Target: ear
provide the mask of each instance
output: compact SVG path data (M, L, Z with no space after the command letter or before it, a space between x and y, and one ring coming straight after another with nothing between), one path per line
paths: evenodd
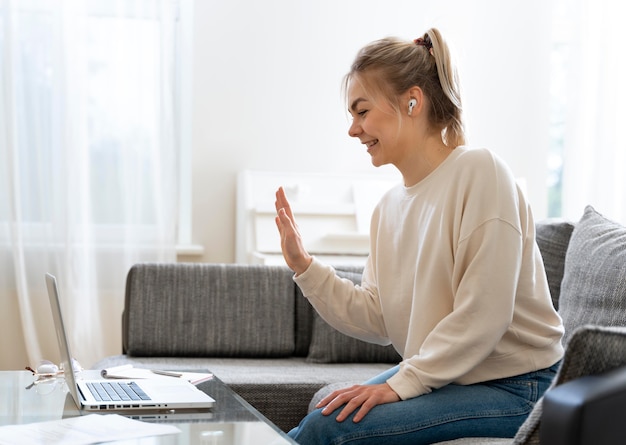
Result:
M424 108L424 96L423 91L419 86L414 86L408 90L403 94L404 102L408 107L409 101L411 104L409 116L416 116L420 114Z

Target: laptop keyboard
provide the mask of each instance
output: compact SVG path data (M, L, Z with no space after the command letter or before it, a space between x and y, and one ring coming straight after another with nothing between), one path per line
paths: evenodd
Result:
M128 383L124 382L88 382L87 387L95 398L99 401L139 401L150 400L149 396L142 390L136 382L132 382Z

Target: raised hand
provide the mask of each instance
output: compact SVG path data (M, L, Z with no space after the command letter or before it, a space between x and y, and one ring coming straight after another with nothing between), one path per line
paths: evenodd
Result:
M281 249L287 265L298 275L304 272L312 262L312 258L305 249L290 206L285 194L284 190L281 186L276 193L276 200L275 204L277 215L275 219L277 227L279 231L281 240Z

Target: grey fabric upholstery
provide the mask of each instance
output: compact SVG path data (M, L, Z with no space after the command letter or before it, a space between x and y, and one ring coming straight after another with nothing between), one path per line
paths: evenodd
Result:
M401 361L401 357L391 345L387 346L383 346L367 343L341 333L330 326L315 312L314 316L312 337L308 356L307 360L313 363L385 363L396 364Z
M128 274L125 308L126 325L125 348L126 353L133 356L169 356L276 357L293 355L295 349L294 318L294 287L291 271L285 267L228 265L220 264L141 264L132 268Z
M568 246L574 226L571 222L556 220L547 220L536 223L536 240L542 256L553 304L556 310L559 308L559 300L561 289L561 285L564 273L564 264Z
M586 375L558 385L544 395L541 422L541 427L539 431L540 443L555 445L594 445L610 443L615 443L618 437L622 443L626 434L626 424L623 420L623 408L626 404L626 367L621 367L598 375Z
M296 286L294 286L294 291L295 295L294 299L295 309L295 348L294 355L301 357L306 357L309 352L312 334L314 314L315 312L308 300L302 296L300 289Z
M312 364L303 357L271 358L232 358L210 357L134 357L126 355L108 356L96 363L92 368L99 369L126 364L131 364L136 367L155 369L167 369L187 371L202 370L209 370L216 375L226 384L240 384L244 385L269 384L273 385L310 383L316 390L327 383L343 382L352 378L361 382L369 379L388 369L390 364L369 363L339 364Z
M600 374L626 365L626 327L605 327L588 325L578 328L571 337L560 369L552 386L556 386L582 376ZM539 434L542 405L540 401L517 434L513 443L517 445L539 445Z

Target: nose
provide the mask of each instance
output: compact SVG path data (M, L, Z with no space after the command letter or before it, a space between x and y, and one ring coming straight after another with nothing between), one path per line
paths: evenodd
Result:
M355 121L357 120L353 120L348 130L349 136L353 137L357 137L362 133L362 129L360 125Z

